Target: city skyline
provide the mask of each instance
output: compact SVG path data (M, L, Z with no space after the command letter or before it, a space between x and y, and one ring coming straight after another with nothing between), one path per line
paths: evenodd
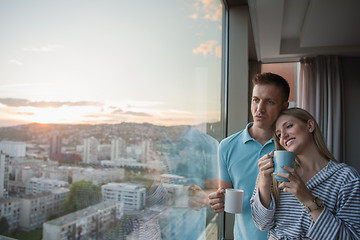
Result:
M193 0L156 2L144 1L82 1L20 1L0 0L0 30L3 36L0 41L0 127L31 123L90 124L131 122L142 123L146 122L166 126L219 121L220 117L221 28L221 3L216 0Z

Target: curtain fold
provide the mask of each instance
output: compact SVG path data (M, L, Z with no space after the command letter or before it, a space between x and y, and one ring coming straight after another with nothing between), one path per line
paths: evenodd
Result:
M338 56L319 56L311 58L304 58L300 60L299 89L298 106L308 111L314 116L318 123L322 132L328 147L338 161L345 162L344 153L345 138L344 135L344 117L342 113L343 107L343 82L341 62L341 58Z

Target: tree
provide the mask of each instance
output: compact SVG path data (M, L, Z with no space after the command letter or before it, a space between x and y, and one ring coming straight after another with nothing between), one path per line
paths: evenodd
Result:
M101 202L102 200L101 188L100 187L93 184L89 181L82 180L82 181L77 182L73 183L70 189L70 192L68 196L63 205L64 211L67 213L69 213L77 211L83 209L87 207Z
M72 178L71 176L68 176L68 183L71 184L72 184L73 179Z
M1 217L0 220L0 235L2 235L8 233L9 229L9 225L7 219L5 217Z

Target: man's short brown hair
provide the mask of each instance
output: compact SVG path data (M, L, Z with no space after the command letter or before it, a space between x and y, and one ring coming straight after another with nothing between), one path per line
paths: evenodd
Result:
M282 95L283 102L287 102L289 98L290 92L290 87L288 83L284 78L279 75L273 73L268 72L264 73L258 73L252 81L254 85L261 84L265 84L274 85L280 88L281 88L282 92L283 97Z

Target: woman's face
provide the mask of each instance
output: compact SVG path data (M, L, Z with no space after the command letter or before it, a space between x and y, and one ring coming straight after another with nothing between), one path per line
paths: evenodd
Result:
M312 138L313 127L312 120L310 120L306 123L305 123L294 117L289 115L282 115L277 119L276 124L276 135L280 138L280 143L287 151L291 151L298 155L300 155L308 145L313 143L313 136Z

